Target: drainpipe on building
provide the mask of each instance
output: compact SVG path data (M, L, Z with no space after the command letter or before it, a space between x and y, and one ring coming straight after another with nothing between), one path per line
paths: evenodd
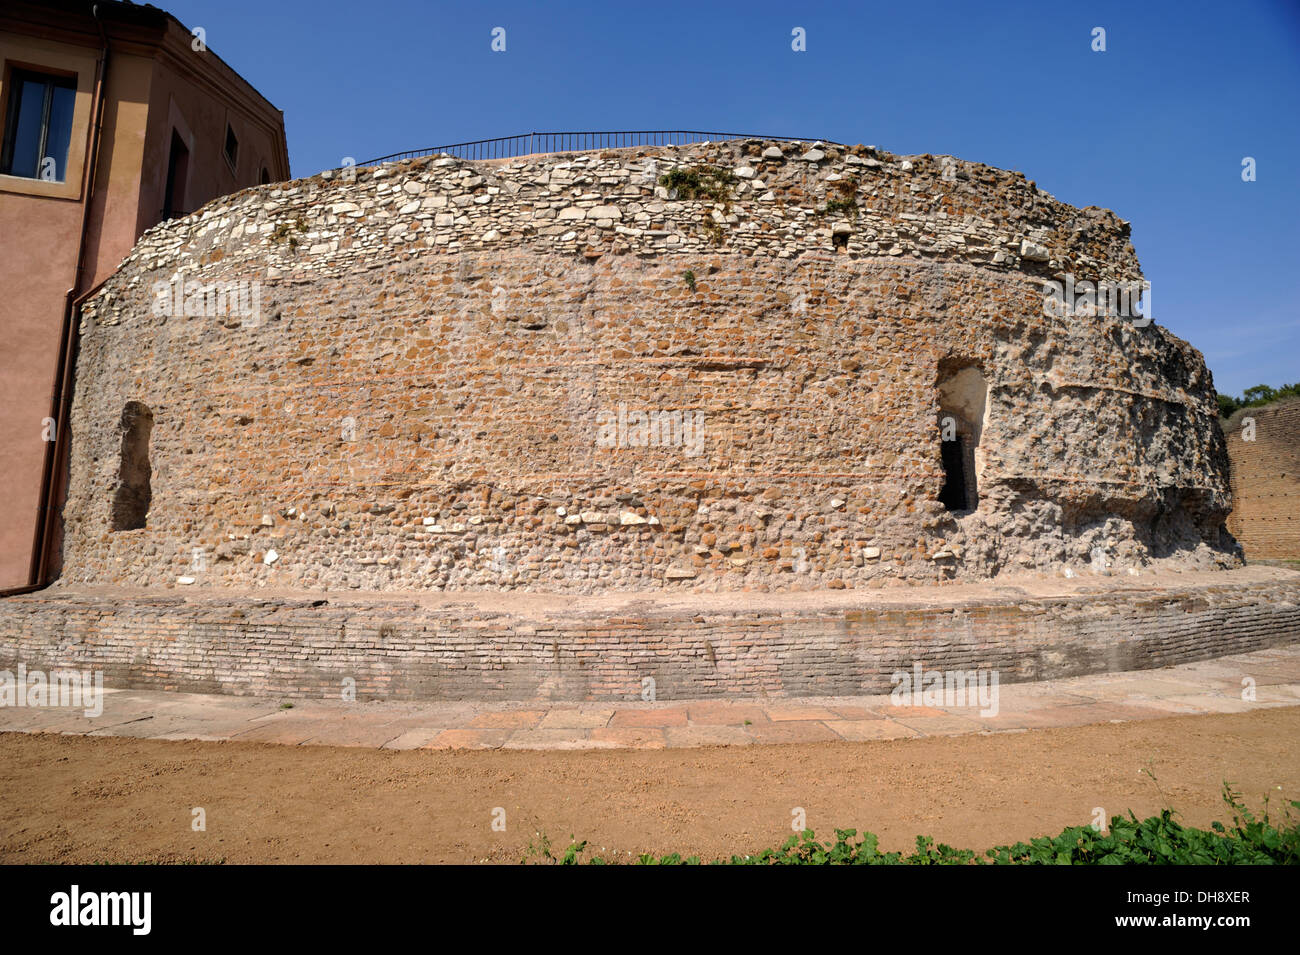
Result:
M35 591L48 584L49 553L53 538L62 463L67 455L67 436L75 360L79 335L80 306L97 288L80 293L85 271L86 238L96 189L106 83L109 59L109 41L99 14L99 6L95 5L91 11L103 40L92 105L93 119L83 175L83 212L79 235L73 284L66 293L58 360L53 386L50 418L55 421L54 441L47 442L28 586L0 592L0 596Z

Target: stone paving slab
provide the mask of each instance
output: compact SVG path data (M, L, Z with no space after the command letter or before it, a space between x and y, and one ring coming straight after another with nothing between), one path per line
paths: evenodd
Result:
M979 721L956 715L899 717L895 721L903 726L915 730L919 735L930 736L942 736L961 735L979 732L985 728Z
M397 737L382 744L381 748L396 750L407 750L427 747L430 743L444 731L443 727L407 730Z
M827 726L843 739L853 741L906 738L922 736L920 731L889 719L866 719L864 720L840 720L828 722Z
M76 707L0 706L0 732L50 733L178 740L232 740L284 745L328 745L394 749L516 749L557 750L682 747L878 740L1034 730L1185 715L1247 712L1262 708L1300 705L1300 644L1155 670L1104 674L999 686L996 714L974 705L898 705L887 695L840 697L609 703L548 702L479 703L461 702L402 703L296 699L291 703L273 699L104 688L102 713L93 716ZM1242 689L1253 681L1253 700Z

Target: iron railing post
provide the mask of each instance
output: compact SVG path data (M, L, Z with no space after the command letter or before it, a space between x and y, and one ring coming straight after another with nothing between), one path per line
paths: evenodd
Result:
M801 137L677 130L602 131L577 131L543 132L534 130L526 134L465 142L395 153L362 162L361 167L414 158L442 154L468 160L514 158L523 155L643 146L679 146L705 141L713 143L747 139L809 143L817 140ZM822 139L825 143L839 145L833 141Z

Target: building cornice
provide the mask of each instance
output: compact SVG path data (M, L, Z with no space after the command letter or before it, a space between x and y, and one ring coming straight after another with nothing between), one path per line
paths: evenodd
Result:
M176 17L156 7L107 0L98 4L104 29L115 54L152 58L210 95L238 109L250 120L269 133L275 145L284 178L290 175L282 112L210 48L198 52L192 49L193 34ZM56 42L101 49L103 40L96 19L87 12L89 5L66 2L40 5L17 3L0 15L0 31Z

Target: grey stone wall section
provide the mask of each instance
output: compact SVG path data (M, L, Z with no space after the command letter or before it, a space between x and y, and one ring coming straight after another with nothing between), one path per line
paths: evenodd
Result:
M919 662L928 669L996 669L1004 683L1165 666L1300 641L1300 582L1279 577L1247 583L954 603L942 607L904 604L686 612L647 603L603 611L493 612L465 605L432 609L396 598L370 601L358 596L338 606L327 601L212 597L199 602L172 595L132 599L54 591L0 600L0 669L102 669L108 686L265 696L339 698L345 677L355 679L358 700L640 700L643 677L655 678L657 699L855 695L889 691L891 673Z

